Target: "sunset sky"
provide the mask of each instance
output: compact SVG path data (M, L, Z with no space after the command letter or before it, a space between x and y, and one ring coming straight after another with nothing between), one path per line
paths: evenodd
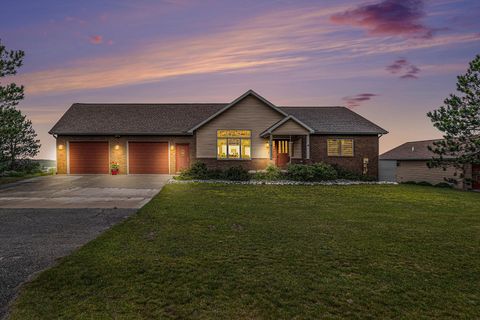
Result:
M456 76L465 72L469 61L480 52L480 1L431 0L319 1L286 0L268 1L251 0L233 1L226 0L102 1L13 1L1 1L0 38L8 49L20 49L26 52L25 63L18 75L10 79L26 87L26 99L18 106L33 122L43 146L39 158L54 159L54 139L47 132L73 102L230 102L249 89L253 89L277 105L345 105L389 131L380 141L381 153L407 141L437 138L441 135L431 124L425 113L441 105L444 98L455 91Z

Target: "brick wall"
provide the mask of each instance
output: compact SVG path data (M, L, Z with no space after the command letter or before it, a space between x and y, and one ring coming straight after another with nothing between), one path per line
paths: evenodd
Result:
M363 159L368 157L368 175L372 177L378 178L378 166L379 144L379 139L377 135L355 136L323 135L310 135L310 162L317 162L321 161L331 164L335 164L354 172L361 174L363 171ZM331 157L327 155L327 138L350 139L354 139L354 157Z

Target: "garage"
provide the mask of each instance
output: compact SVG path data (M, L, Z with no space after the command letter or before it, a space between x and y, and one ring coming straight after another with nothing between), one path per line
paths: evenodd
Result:
M169 174L168 142L128 142L128 156L129 174Z
M69 141L69 174L109 174L109 145L107 141Z

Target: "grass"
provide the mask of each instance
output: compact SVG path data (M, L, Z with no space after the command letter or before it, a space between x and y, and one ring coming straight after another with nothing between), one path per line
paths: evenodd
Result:
M137 214L103 234L24 287L13 307L11 319L169 319L234 319L403 318L407 319L476 318L480 313L480 194L417 186L255 186L204 184L169 185Z

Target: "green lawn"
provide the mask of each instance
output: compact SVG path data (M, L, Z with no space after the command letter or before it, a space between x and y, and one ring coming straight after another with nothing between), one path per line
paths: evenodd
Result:
M156 319L161 318L226 319L403 318L407 319L478 318L480 312L480 194L417 186L258 186L195 184L169 185L136 215L91 242L24 287L13 309L12 319Z

